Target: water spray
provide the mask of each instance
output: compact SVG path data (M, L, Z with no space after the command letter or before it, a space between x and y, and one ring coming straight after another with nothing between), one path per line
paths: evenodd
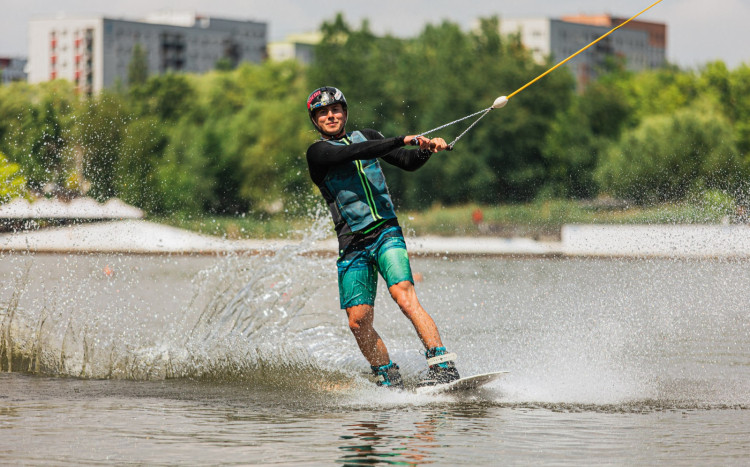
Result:
M601 36L547 70L512 93L507 96L501 96L496 99L490 107L479 111L420 134L419 136L424 136L431 133L480 114L481 114L471 125L454 139L448 146L448 150L452 150L455 144L485 116L492 110L502 108L507 104L509 100L527 88L566 63L620 28L661 2L663 0L657 0L649 6L613 28Z

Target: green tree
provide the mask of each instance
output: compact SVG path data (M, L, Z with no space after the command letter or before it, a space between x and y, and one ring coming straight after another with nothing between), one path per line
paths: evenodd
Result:
M2 152L0 152L0 204L5 203L15 198L24 196L26 192L26 179L20 173L20 166L14 163L10 163Z
M597 185L593 173L601 146L606 144L606 139L595 135L591 127L589 118L582 106L580 100L576 100L567 111L560 113L552 124L545 138L545 144L543 151L547 175L544 190L547 196L553 198L588 198L594 196L597 191Z
M167 190L175 188L168 186L161 186L155 172L169 141L161 123L156 117L145 117L129 122L122 132L122 141L118 158L115 181L117 196L126 202L141 208L148 212L163 214L167 212L163 194Z
M673 116L661 115L645 118L637 128L625 132L619 142L608 151L596 173L603 190L616 196L640 203L650 203L685 199L693 190L709 188L732 190L739 187L748 174L748 168L738 155L731 126L724 118L711 110L690 108L677 111Z
M10 86L8 94L0 100L0 111L2 122L0 148L10 160L19 164L28 180L29 188L39 190L46 186L64 187L71 171L74 167L69 144L71 137L72 118L79 100L71 83L60 80L32 85Z
M232 59L228 57L223 57L216 61L215 65L215 69L219 71L230 71L235 68L235 64L234 64Z
M136 43L133 48L131 60L128 64L128 72L127 74L128 86L139 86L145 84L148 78L149 72L147 51L144 49L140 43Z
M187 76L174 73L168 73L151 77L142 85L131 87L129 93L132 100L131 107L137 115L153 115L164 121L175 121L185 116L194 108L196 92Z
M91 183L90 190L87 194L101 201L108 199L117 195L117 167L121 151L122 133L127 123L127 117L118 96L104 92L99 95L88 99L82 103L74 129L75 143L83 158L80 177Z
M284 202L285 208L297 211L305 209L308 205L308 195L312 188L307 172L305 157L306 147L316 139L304 108L304 103L308 90L299 66L291 62L276 63L268 62L263 65L239 70L242 81L254 84L247 94L243 109L233 117L227 127L233 136L224 147L225 157L238 164L239 193L252 209L264 209L280 200Z
M168 131L169 143L165 149L163 158L157 161L155 169L155 174L160 193L160 199L166 212L199 213L207 211L207 207L211 206L214 200L212 190L214 182L208 159L204 157L204 149L202 135L189 120L184 119Z
M750 159L750 65L746 64L742 64L732 71L729 77L729 85L731 92L731 100L733 109L735 128L735 134L737 141L739 151L743 154L746 159Z
M597 195L598 189L593 174L600 155L612 141L618 140L623 129L632 125L634 110L623 89L616 85L619 81L632 79L629 74L616 72L604 76L598 81L590 84L582 93L574 97L569 107L558 114L545 137L545 144L542 151L547 173L544 190L549 196L567 198L589 198Z
M624 74L616 75L607 81L605 86L617 88L625 98L627 107L631 109L632 113L627 123L630 127L636 125L645 117L662 114L670 114L682 108L704 100L695 75L691 72L684 72L674 67L667 67L662 69L645 71L635 74Z

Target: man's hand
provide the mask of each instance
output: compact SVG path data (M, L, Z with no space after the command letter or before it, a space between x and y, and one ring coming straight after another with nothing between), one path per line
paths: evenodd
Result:
M404 138L404 144L417 145L423 150L428 150L434 153L448 149L448 146L444 139L440 138L436 138L430 139L423 136L415 135L409 135Z

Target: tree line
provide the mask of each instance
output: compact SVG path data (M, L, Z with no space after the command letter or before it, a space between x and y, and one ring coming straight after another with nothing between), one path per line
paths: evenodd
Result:
M307 173L305 150L317 138L304 107L309 91L325 84L341 88L349 102L349 129L372 127L387 136L419 133L485 108L498 96L519 88L554 64L535 62L516 36L501 36L496 18L482 19L476 29L466 32L450 21L426 26L416 38L373 35L366 21L354 28L340 15L320 26L323 38L316 50L316 62L306 67L295 62L243 64L234 70L222 65L208 75L170 74L148 77L132 66L129 82L91 97L79 96L69 82L59 80L35 85L16 83L0 88L0 176L5 187L0 192L0 203L20 194L19 183L32 193L66 196L84 193L102 201L115 196L152 214L191 213L229 214L283 210L293 213L304 212L319 201ZM731 71L719 60L692 71L671 67L632 74L614 59L600 72L602 77L579 92L572 76L564 66L517 95L505 108L491 112L455 146L454 151L437 154L423 169L409 174L384 165L391 189L400 208L417 209L431 205L515 203L542 198L590 199L605 195L641 204L685 200L707 190L718 190L743 201L750 168L750 67L744 64ZM469 124L464 122L435 133L450 141Z

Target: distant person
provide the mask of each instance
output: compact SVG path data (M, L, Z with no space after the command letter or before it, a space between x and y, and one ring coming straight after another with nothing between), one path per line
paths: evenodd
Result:
M419 385L436 385L460 379L454 361L456 354L446 352L434 321L418 302L404 239L378 159L410 172L423 166L433 153L447 149L447 143L441 138L430 139L415 135L386 138L376 130L368 129L347 133L345 129L348 115L347 102L342 92L334 87L322 87L309 94L306 107L313 124L321 135L321 140L314 143L307 149L307 160L311 178L318 187L330 210L338 238L339 254L337 263L340 305L347 313L350 328L362 353L370 364L380 386L402 388L403 384L398 365L391 360L385 345L373 326L378 273L383 276L392 297L413 325L426 350L428 369L427 376ZM419 150L403 149L406 144L419 145Z

